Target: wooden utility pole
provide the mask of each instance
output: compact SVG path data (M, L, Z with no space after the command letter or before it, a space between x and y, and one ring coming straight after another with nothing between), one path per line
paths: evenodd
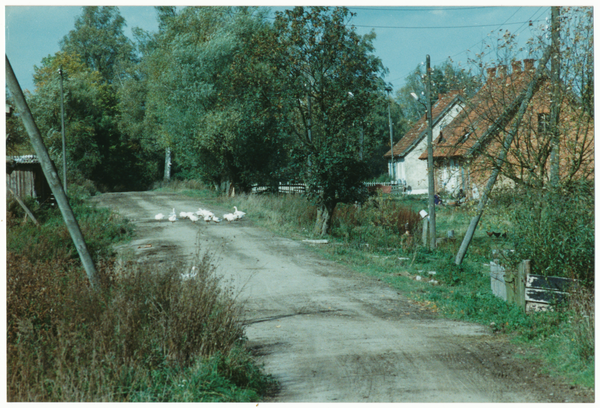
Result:
M551 45L552 49L551 68L552 94L552 100L550 110L550 119L548 123L549 127L549 131L552 138L550 158L550 185L554 187L558 186L560 178L560 156L559 152L560 146L559 121L561 101L560 72L560 64L559 25L560 7L554 6L551 9Z
M389 96L389 88L388 90L388 115L389 129L390 135L391 157L391 171L392 181L396 180L394 161L394 157L393 132L393 126L391 118L391 102Z
M65 135L64 112L64 108L63 85L63 71L61 66L58 72L60 76L60 81L61 103L61 126L62 142L63 164L63 182L65 194L67 194L67 173L66 150L66 139Z
M427 104L427 140L428 174L429 216L430 240L429 248L433 251L436 247L436 225L435 202L435 183L434 172L433 149L433 128L432 105L431 101L430 60L430 56L426 55L426 82Z
M79 226L71 208L57 172L56 168L51 160L38 128L30 111L22 91L7 56L5 56L6 60L6 79L7 85L13 97L21 118L29 136L33 147L40 162L45 176L54 195L72 239L74 243L86 272L92 288L96 290L100 288L100 280L82 234Z
M484 210L490 193L499 174L501 168L506 158L509 149L518 130L527 108L540 82L541 74L549 60L552 53L552 46L547 47L541 60L525 93L519 96L517 100L520 106L511 129L505 135L499 156L495 160L495 165L489 180L485 187L478 205L476 214L472 219L466 233L455 259L455 264L459 266L462 262ZM501 116L507 116L507 112L511 110L512 104L506 108ZM496 122L504 124L505 120L503 119ZM500 131L503 129L496 129Z

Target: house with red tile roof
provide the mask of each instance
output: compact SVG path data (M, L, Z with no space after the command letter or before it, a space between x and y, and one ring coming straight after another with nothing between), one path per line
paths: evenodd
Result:
M426 154L428 125L425 113L411 128L384 156L388 161L388 173L392 176L391 158L393 151L394 172L396 180L402 182L412 194L424 194L428 192L427 163L419 159L422 153ZM459 90L445 94L441 94L436 103L432 106L433 126L432 131L433 139L463 110L464 100Z
M486 82L474 97L467 101L464 108L433 140L436 191L441 190L451 194L461 189L476 198L487 182L503 144L504 137L514 126L516 115L528 87L534 77L534 59L513 62L509 73L507 65L488 69ZM535 85L533 96L521 121L502 167L501 176L495 185L518 185L542 186L548 183L550 175L550 159L552 148L552 137L550 131L550 110L552 106L552 83L546 74ZM584 111L571 92L562 88L560 106L560 119L558 127L559 143L559 176L562 180L580 178L594 178L594 119ZM418 158L426 164L428 155L424 152Z

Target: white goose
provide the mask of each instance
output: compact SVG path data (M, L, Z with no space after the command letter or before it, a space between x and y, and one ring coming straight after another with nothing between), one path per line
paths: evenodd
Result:
M247 213L238 210L236 206L234 206L234 210L235 210L233 214L239 219L243 218L246 214Z
M168 220L171 222L175 222L177 219L174 207L173 210L171 214L169 216Z
M233 213L223 214L223 218L229 222L236 220L237 218Z
M196 266L193 266L190 271L186 273L182 273L181 276L182 280L187 280L195 278L198 273L198 268L197 270Z
M164 214L160 213L155 215L155 219L161 221L159 220L163 220L165 218Z
M214 215L211 211L203 209L200 208L196 213L198 215L202 217L206 217L207 216L213 217Z
M198 222L199 217L194 214L190 213L188 213L188 217L191 221L195 223L197 220Z

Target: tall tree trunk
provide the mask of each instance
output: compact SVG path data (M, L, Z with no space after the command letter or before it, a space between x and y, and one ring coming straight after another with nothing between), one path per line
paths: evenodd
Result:
M171 176L171 167L172 163L171 158L171 149L167 147L165 151L165 160L164 177L164 181L169 181Z
M322 202L319 206L317 212L317 219L315 223L314 233L317 235L324 236L330 234L334 212L336 206L336 202L330 203L326 202Z
M550 185L554 187L558 186L560 178L560 137L559 126L561 99L560 72L560 62L559 25L560 7L553 6L551 15L552 23L551 46L553 49L553 57L551 61L552 100L550 111L551 112L549 125L552 139L552 147L550 159Z

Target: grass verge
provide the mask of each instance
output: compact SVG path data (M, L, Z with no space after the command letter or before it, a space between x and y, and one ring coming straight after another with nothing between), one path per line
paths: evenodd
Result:
M29 203L41 225L37 227L23 220L23 215L14 204L8 202L7 302L7 401L48 402L225 402L258 401L273 382L252 359L239 317L240 306L215 273L210 256L197 254L192 264L146 265L114 259L110 246L131 236L132 230L126 221L105 210L87 205L84 199L70 199L102 280L102 291L92 291L57 210L41 208Z
M411 228L408 236L393 223L377 222L376 214L386 219L396 219L401 206L413 212L427 208L426 199L412 197L406 200L399 200L393 205L388 201L396 201L389 197L380 197L363 207L359 216L353 206L338 205L333 232L328 238L331 244L316 249L330 259L343 263L357 271L377 278L435 312L441 317L478 323L491 327L496 333L507 335L516 343L527 344L532 351L529 358L542 360L548 372L555 376L564 377L569 382L590 388L594 388L594 308L593 291L584 296L580 293L574 294L569 305L552 312L528 314L494 296L490 288L489 263L494 252L511 248L510 240L490 238L484 228L497 229L507 226L499 211L490 211L482 230L477 232L462 266L456 266L453 260L469 222L471 209L441 208L437 211L438 237L443 238L448 230L454 230L457 240L445 240L434 253L419 245L421 231L417 225ZM248 213L248 217L257 224L292 238L317 238L311 234L316 211L303 197L291 195L243 195L230 198L209 198L215 204L237 207Z

